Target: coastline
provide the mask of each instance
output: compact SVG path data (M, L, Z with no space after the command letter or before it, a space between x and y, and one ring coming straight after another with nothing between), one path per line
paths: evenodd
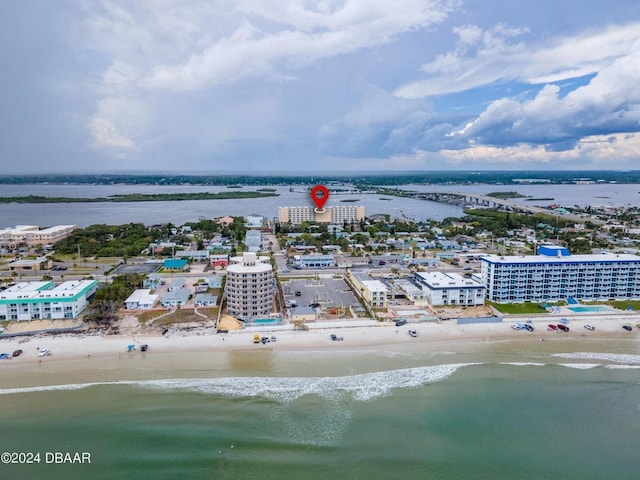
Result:
M273 375L272 365L278 357L286 357L285 370L296 373L296 359L304 363L311 357L316 359L311 370L303 371L302 376L332 376L341 374L334 367L338 358L355 358L373 354L389 359L406 354L417 358L422 366L444 363L443 356L454 355L465 360L492 358L515 362L556 353L579 352L615 353L636 356L640 353L638 329L628 332L620 328L629 321L629 316L582 316L571 318L569 333L547 331L547 323L557 323L555 317L534 320L535 332L515 331L510 327L520 319L508 319L502 323L458 325L452 322L409 324L397 328L394 324L366 324L358 327L358 322L325 322L316 324L308 331L294 331L291 327L253 328L227 333L216 333L210 328L197 329L165 336L144 334L128 335L106 335L86 333L33 336L27 341L19 337L0 339L0 351L10 353L18 348L24 351L19 357L0 361L4 389L105 382L138 381L186 377L218 377L251 373L267 376ZM360 373L367 373L380 368L390 368L404 363L388 361L373 363L355 361L349 368ZM276 342L253 344L254 334L270 337L276 336ZM52 356L38 357L38 348L48 348ZM591 333L583 327L589 322L597 329ZM408 334L409 328L419 331L417 339ZM341 337L344 341L331 341L331 333ZM142 344L150 346L147 352L139 351ZM128 352L127 345L136 345L136 350Z

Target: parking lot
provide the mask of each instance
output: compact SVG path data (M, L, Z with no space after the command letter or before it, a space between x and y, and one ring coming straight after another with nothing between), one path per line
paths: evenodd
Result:
M298 307L307 307L311 305L318 306L324 309L339 308L347 308L352 305L359 304L354 295L343 279L319 277L315 279L308 278L304 279L292 279L287 281L283 281L282 285L286 301L295 301Z
M133 273L138 274L149 274L154 272L159 269L160 265L158 264L138 263L140 264L123 264L118 266L112 273L114 275L121 275Z

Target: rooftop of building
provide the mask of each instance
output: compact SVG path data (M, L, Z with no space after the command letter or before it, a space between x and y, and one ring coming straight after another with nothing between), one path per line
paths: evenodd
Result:
M431 288L472 287L481 287L483 286L468 278L466 278L456 273L434 272L419 272L415 274L417 278Z
M513 255L509 256L491 255L483 255L480 260L494 264L550 264L591 263L631 262L640 262L640 256L629 254L602 253L598 254L581 254L565 256L531 255Z

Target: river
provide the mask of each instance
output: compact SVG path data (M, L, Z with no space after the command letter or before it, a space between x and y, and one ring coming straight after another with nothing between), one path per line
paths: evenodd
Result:
M269 218L277 217L278 207L311 205L310 197L306 193L290 191L290 185L274 187L279 195L275 197L243 199L176 201L72 203L48 204L0 204L0 228L4 228L27 224L46 226L65 224L74 224L83 227L99 223L109 224L142 223L147 225L170 222L178 225L204 218L212 218L228 215L232 216L257 214ZM457 185L446 186L406 185L398 188L417 191L487 193L498 191L515 191L531 197L550 200L527 201L523 198L514 200L531 205L547 206L552 203L569 206L605 205L612 206L638 205L640 198L640 184L593 184L589 185ZM161 194L188 192L221 192L236 191L226 187L198 186L110 185L64 185L39 184L35 185L2 185L0 196L42 195L48 196L83 197L91 198L133 193ZM462 209L457 206L427 201L373 194L331 195L327 205L364 205L367 215L386 213L398 218L406 217L418 221L439 220L462 215ZM340 200L357 200L344 203ZM255 190L252 186L244 190Z

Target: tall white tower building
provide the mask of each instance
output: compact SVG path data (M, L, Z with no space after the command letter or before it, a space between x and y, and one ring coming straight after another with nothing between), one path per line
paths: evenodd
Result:
M273 271L268 257L264 256L259 257L253 252L247 252L240 256L231 258L227 271L227 279L226 288L228 313L242 320L247 320L271 314L274 310L273 306L274 292Z

